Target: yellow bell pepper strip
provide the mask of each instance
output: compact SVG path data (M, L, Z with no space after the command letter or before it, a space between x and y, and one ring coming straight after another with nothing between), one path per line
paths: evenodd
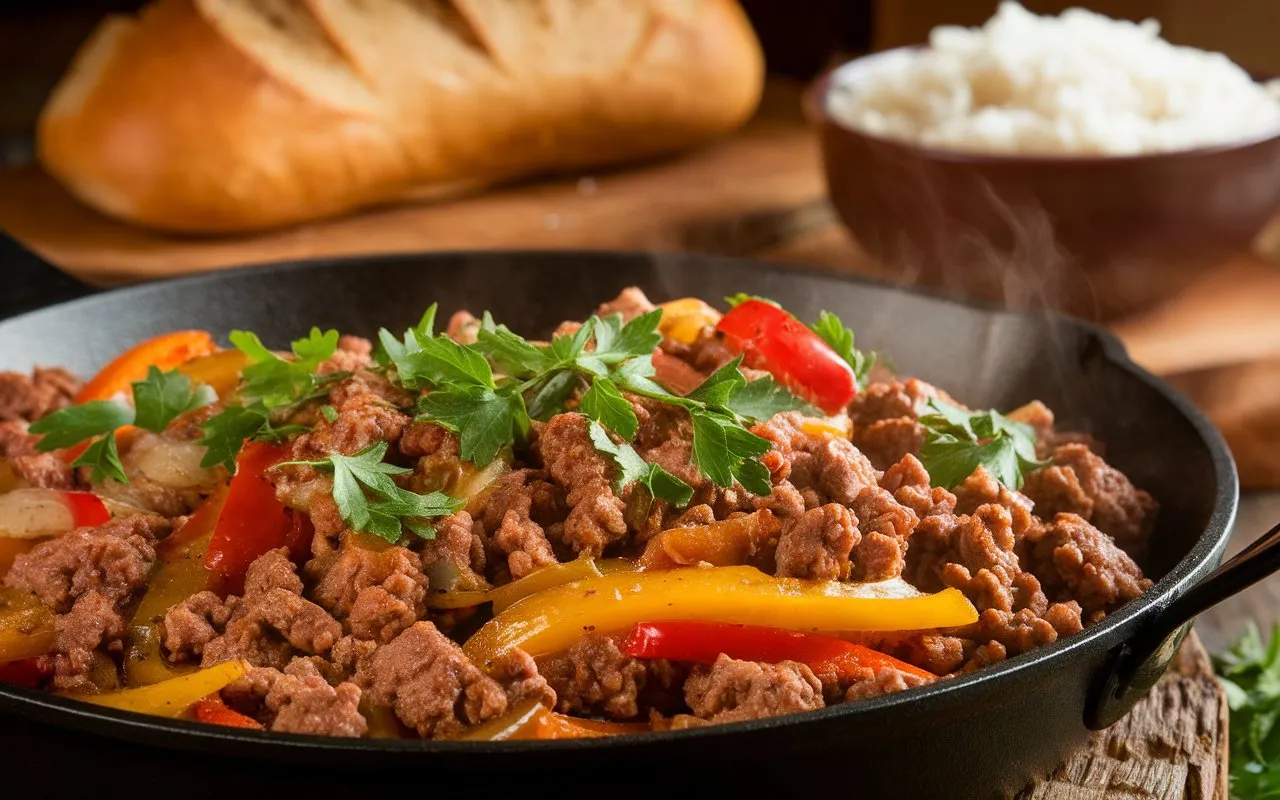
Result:
M477 741L554 740L566 739L591 738L629 733L639 733L651 730L651 725L644 723L607 722L576 718L550 711L536 699L526 699L513 707L508 713L474 728L460 738L464 740Z
M30 593L14 588L0 587L0 663L21 660L47 654L51 651L54 645L56 629L56 618L53 612Z
M852 420L846 415L822 418L805 418L801 423L801 429L804 433L814 436L830 435L836 438L850 439L852 432Z
M877 584L866 585L772 577L752 567L736 566L609 574L556 587L524 600L486 623L464 644L464 652L478 664L489 666L499 654L517 646L535 656L564 651L588 631L607 633L629 630L635 623L654 619L734 622L819 632L868 631L904 631L960 626L977 621L978 613L960 591L950 588L932 595L892 596Z
M634 572L639 570L638 562L630 559L620 558L598 559L595 564L602 574L607 575L622 572Z
M696 341L704 327L713 327L720 321L722 314L702 300L697 298L684 298L661 304L662 315L658 328L660 333L666 338L685 344L691 344Z
M430 608L443 609L468 608L492 601L494 614L500 613L524 598L560 585L591 577L598 577L603 574L591 558L586 557L544 567L519 579L486 591L454 591L437 593L428 596L426 603Z
M157 565L145 591L128 624L128 647L123 661L127 684L134 687L154 684L193 671L194 667L173 665L163 658L160 625L169 609L193 594L211 588L213 574L202 562L227 495L225 487L208 500L176 531L160 543L157 549Z
M707 563L717 566L732 566L746 564L750 558L768 545L781 532L781 522L769 509L759 511L706 525L668 529L651 538L639 560L639 567L644 570L670 569Z
M175 718L183 715L196 703L248 674L248 663L237 660L224 662L152 685L93 695L68 695L80 701L124 711Z
M191 379L193 382L207 385L215 391L219 397L224 399L236 389L240 380L241 372L248 362L248 355L237 349L226 349L195 357L177 366L177 371Z

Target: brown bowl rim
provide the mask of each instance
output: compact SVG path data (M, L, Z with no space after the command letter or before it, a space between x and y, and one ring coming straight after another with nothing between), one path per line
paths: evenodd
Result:
M1246 139L1185 149L1115 155L1029 154L955 150L923 145L911 141L874 134L847 124L830 113L827 102L834 88L837 76L869 61L884 58L891 54L924 50L926 45L909 45L869 53L845 61L826 70L813 80L803 93L802 106L805 117L811 122L830 126L844 133L917 154L929 160L987 166L1020 164L1031 165L1092 166L1110 164L1120 165L1165 159L1200 158L1280 142L1280 123L1272 131Z

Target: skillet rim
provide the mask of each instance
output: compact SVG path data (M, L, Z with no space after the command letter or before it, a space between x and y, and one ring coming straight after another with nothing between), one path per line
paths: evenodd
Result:
M333 268L373 269L408 260L427 261L465 258L475 261L561 260L571 262L565 269L580 269L583 261L714 262L731 270L768 273L812 281L863 285L972 309L987 317L1039 317L1083 332L1100 346L1104 360L1151 388L1189 423L1209 453L1215 476L1214 507L1200 536L1186 554L1151 589L1099 623L1073 635L970 674L895 693L801 713L693 729L570 740L534 741L382 740L315 736L223 728L191 721L114 710L45 692L0 684L0 713L15 712L45 723L97 735L114 735L169 749L192 751L213 743L233 747L235 755L263 761L286 751L314 756L343 753L371 757L415 754L420 756L528 754L623 749L751 733L821 721L850 723L859 716L891 713L903 706L962 704L990 683L1011 683L1028 671L1067 661L1075 652L1099 646L1099 642L1142 624L1215 567L1224 551L1236 517L1239 494L1237 469L1224 439L1205 416L1180 392L1131 360L1119 339L1099 325L1055 312L1004 310L990 303L969 300L926 288L900 286L884 280L797 265L730 256L673 251L498 249L421 251L292 260L206 271L159 281L116 287L0 320L0 330L42 315L66 314L104 298L197 288L267 275Z

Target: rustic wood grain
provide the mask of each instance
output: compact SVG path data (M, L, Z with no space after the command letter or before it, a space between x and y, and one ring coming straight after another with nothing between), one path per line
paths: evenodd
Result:
M1109 729L1095 734L1087 747L1073 756L1052 776L1021 793L1017 800L1227 800L1227 708L1225 696L1213 675L1209 657L1194 632L1186 640L1168 673L1128 716Z

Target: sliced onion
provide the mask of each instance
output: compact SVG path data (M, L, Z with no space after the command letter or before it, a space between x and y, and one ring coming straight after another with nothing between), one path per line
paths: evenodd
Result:
M484 468L478 471L468 471L459 479L454 488L453 494L456 498L466 501L468 511L478 508L492 486L499 478L511 471L511 466L504 456L495 459Z
M193 441L172 439L159 436L150 436L138 439L127 455L128 466L134 466L142 476L162 486L175 489L187 489L209 484L213 479L211 471L200 466L206 452L205 447Z
M16 490L0 495L0 536L27 539L41 538L69 532L76 526L73 514L59 491L50 489L29 488Z

